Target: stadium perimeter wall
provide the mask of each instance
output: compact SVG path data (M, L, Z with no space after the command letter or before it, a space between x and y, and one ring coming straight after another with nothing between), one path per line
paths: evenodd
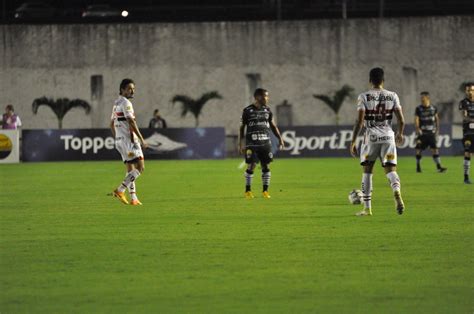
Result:
M295 21L273 22L243 22L155 24L13 25L0 25L0 90L3 106L11 102L22 119L25 129L57 128L57 119L47 107L41 107L37 116L30 110L33 99L41 96L79 98L89 101L93 106L92 114L87 116L80 110L73 110L64 120L64 128L107 128L112 104L117 94L119 81L125 77L132 77L137 83L137 93L134 101L138 121L141 126L146 126L154 108L159 108L172 127L194 127L194 117L181 118L179 107L171 104L170 99L178 93L196 97L207 91L216 90L225 98L210 101L203 111L199 126L208 127L225 126L227 134L236 134L241 110L251 99L251 90L258 84L270 90L273 107L286 99L293 105L293 125L332 125L335 120L334 115L324 104L313 98L312 94L327 94L346 84L353 86L357 94L368 87L367 74L370 67L381 66L386 69L386 87L399 93L407 115L410 120L417 102L419 90L429 90L435 103L457 102L462 96L458 89L461 82L473 79L474 47L469 39L474 28L474 16L454 16L448 17ZM349 99L340 110L340 124L352 124L355 99ZM453 121L460 121L456 111Z

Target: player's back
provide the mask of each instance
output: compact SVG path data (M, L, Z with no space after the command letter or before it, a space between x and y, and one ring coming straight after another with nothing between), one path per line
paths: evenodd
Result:
M358 109L366 112L364 117L365 121L366 133L372 138L370 139L376 138L380 141L394 140L394 133L392 129L392 123L393 115L395 110L400 110L401 108L398 95L394 92L383 89L371 89L359 95L358 100Z

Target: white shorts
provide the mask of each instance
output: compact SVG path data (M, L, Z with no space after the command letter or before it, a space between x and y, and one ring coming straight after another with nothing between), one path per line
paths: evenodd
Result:
M137 160L143 160L144 156L140 145L138 142L132 142L128 140L119 139L115 141L116 150L117 149L121 155L123 162L125 163Z
M383 168L387 165L397 165L397 153L396 146L394 142L373 143L369 143L371 142L362 144L360 155L361 165L363 165L369 162L375 162L379 158L382 163Z

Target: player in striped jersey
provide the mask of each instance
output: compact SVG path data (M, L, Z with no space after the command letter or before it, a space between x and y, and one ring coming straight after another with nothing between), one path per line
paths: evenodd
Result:
M429 147L432 151L432 156L439 173L445 172L448 168L442 167L439 154L439 150L437 146L437 138L439 134L439 118L437 108L431 104L429 92L425 91L420 93L421 99L421 104L415 109L415 124L417 137L416 152L416 170L419 174L421 171L421 167L422 151Z
M133 106L130 100L133 98L135 91L135 85L132 79L123 79L120 85L120 95L115 102L111 118L110 126L115 139L116 148L119 152L126 167L127 172L124 180L113 193L114 197L118 198L123 204L138 205L142 205L136 195L136 187L135 182L144 169L144 158L142 149L148 146L139 130L135 120ZM130 203L127 199L124 192L127 188L131 198Z
M386 176L390 183L396 203L396 209L399 214L404 213L405 206L402 199L400 179L396 171L397 157L396 144L401 144L403 141L403 134L405 122L400 104L398 95L394 92L389 91L383 88L384 78L384 71L380 68L375 68L370 71L369 80L372 87L371 89L359 95L357 108L358 112L358 117L353 132L351 147L351 153L355 158L358 153L356 145L356 139L363 127L365 127L364 141L360 153L360 160L363 167L362 185L364 209L356 214L362 216L372 215L371 201L372 191L372 179L373 167L376 160L380 159L384 168ZM398 124L398 130L395 136L391 126L393 115L397 116Z
M263 197L267 199L271 197L268 190L270 183L271 174L269 165L273 160L272 146L271 142L270 131L279 139L279 148L283 150L284 143L279 130L274 121L272 113L268 104L269 98L268 91L259 87L254 93L254 103L248 106L243 110L239 132L239 152L245 155L245 160L247 165L247 169L244 174L246 183L245 196L248 199L255 198L251 190L251 185L254 171L257 163L261 162L262 173ZM245 147L244 144L244 137L245 139Z
M459 104L459 110L461 111L463 119L463 134L464 156L464 183L471 184L469 176L470 168L471 156L474 151L474 83L470 82L465 85L465 91L466 97Z

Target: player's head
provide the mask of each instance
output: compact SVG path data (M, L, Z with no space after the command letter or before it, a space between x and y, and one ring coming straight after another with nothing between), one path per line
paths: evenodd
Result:
M135 90L135 84L133 80L128 78L124 79L123 79L120 84L120 95L124 96L125 98L129 99L133 98Z
M465 91L466 97L470 99L470 100L474 100L474 82L469 82L465 84Z
M257 88L254 92L254 96L256 103L260 104L261 105L267 105L269 101L269 95L268 91L262 88Z
M153 116L156 117L160 117L159 109L155 109L153 113Z
M430 104L430 96L428 91L424 91L420 93L421 103L421 104L425 106L429 106Z
M377 67L370 70L369 77L369 82L375 87L379 87L383 84L384 80L384 72L382 68Z

